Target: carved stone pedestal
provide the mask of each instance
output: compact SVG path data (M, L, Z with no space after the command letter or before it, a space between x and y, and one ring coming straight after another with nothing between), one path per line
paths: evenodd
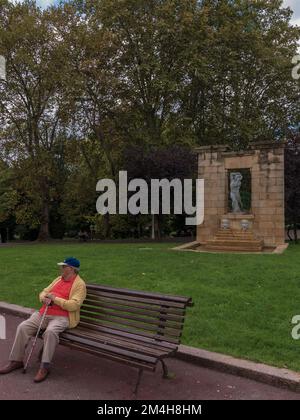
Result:
M223 216L220 221L220 227L214 238L207 241L205 247L207 250L226 251L249 251L258 252L262 251L264 245L263 241L254 235L252 228L254 220L254 216L250 214L234 213L228 213Z

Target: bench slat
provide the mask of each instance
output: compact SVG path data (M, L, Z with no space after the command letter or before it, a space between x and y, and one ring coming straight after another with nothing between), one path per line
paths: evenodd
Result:
M88 293L85 299L95 302L103 302L109 304L119 305L124 306L131 308L136 308L142 310L148 310L156 312L162 312L179 316L184 316L187 308L179 308L169 307L161 305L155 304L155 305L147 303L137 301L136 299L129 300L119 299L115 299L115 298L98 295L92 295Z
M99 299L96 301L86 299L81 307L82 309L91 307L95 307L101 306L101 308L114 309L124 312L127 312L135 314L141 314L149 316L160 316L167 320L179 322L184 322L184 316L177 314L170 314L166 310L159 307L155 310L141 308L136 305L134 306L127 306L119 304L109 303L106 301ZM181 312L184 313L184 311Z
M88 314L102 314L108 317L112 317L131 320L140 322L146 324L154 325L159 326L164 328L164 327L176 330L181 330L183 326L183 322L177 323L173 321L165 320L163 315L154 317L142 317L136 316L122 312L116 311L111 311L104 309L101 307L89 307L85 306L81 308L81 313Z
M87 313L83 310L81 313L81 318L91 320L98 320L111 323L115 325L124 325L138 332L141 330L144 331L151 331L156 334L160 334L164 336L169 336L173 338L179 338L181 335L181 330L170 328L162 328L158 326L156 327L149 324L144 324L140 322L127 320L120 318L112 317L110 318L106 316L99 315Z
M177 346L169 347L162 345L158 343L148 342L141 340L137 340L132 338L121 336L118 334L112 334L105 332L101 332L98 330L94 330L90 328L81 326L76 328L71 332L77 334L78 330L80 335L81 333L88 334L95 337L95 338L99 337L102 341L111 342L109 341L115 342L122 343L122 345L136 345L146 349L150 349L154 351L157 351L161 353L168 354L172 353L173 351L177 349Z
M158 300L158 299L147 298L137 297L132 295L128 295L116 294L103 291L99 290L100 291L88 288L88 296L97 296L113 298L113 299L118 300L140 302L146 303L148 304L161 306L172 307L182 309L183 309L187 306L183 303L179 303L175 301Z
M148 355L158 358L167 356L170 352L165 349L161 349L147 346L141 344L133 341L131 342L127 340L121 340L120 338L112 337L89 331L79 329L79 330L71 332L71 335L77 335L77 336L89 338L100 343L112 345L120 348L127 349Z
M150 344L172 350L177 350L177 343L171 343L167 341L161 341L155 340L152 336L144 335L137 335L123 330L119 330L108 328L104 326L100 326L96 324L90 324L80 321L80 322L77 328L81 328L98 331L98 332L113 335L119 337L126 338L130 340L136 340L136 341Z
M63 339L68 339L73 342L86 345L90 347L105 351L116 355L128 357L145 362L155 364L157 363L157 358L152 356L147 355L133 351L131 351L124 349L115 347L89 339L77 336L73 334L65 333Z
M104 327L108 329L110 329L122 331L129 333L146 337L153 338L156 340L166 341L172 343L177 344L179 343L179 339L175 339L174 337L164 336L157 334L158 335L148 333L143 331L133 331L132 329L124 327L120 325L116 326L116 325L109 325L102 323L99 321L92 320L88 319L85 319L80 321L80 322L84 321L87 325L88 324Z
M188 297L183 296L165 295L160 293L140 291L138 290L134 290L123 288L119 288L102 285L97 284L93 283L89 283L87 286L88 289L100 291L106 291L122 295L134 296L134 297L151 299L158 300L162 300L171 303L180 303L185 306L192 305L192 299Z
M125 357L122 358L112 354L104 352L104 351L97 350L94 348L73 343L66 339L62 338L61 340L61 344L63 344L68 347L73 349L82 351L87 353L106 358L110 360L125 364L129 366L146 369L147 370L154 371L156 367L156 365L144 363L140 361L140 362L135 361L129 358L126 359Z

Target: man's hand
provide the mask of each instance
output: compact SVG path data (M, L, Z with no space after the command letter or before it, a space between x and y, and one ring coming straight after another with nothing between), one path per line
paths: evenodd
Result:
M55 299L55 295L51 293L50 293L46 295L46 298L50 299L53 303Z
M48 305L50 305L51 304L52 300L46 297L41 301L45 304Z

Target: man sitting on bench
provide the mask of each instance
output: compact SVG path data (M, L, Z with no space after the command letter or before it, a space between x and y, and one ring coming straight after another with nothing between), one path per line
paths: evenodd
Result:
M58 264L61 268L61 275L40 293L39 298L43 305L40 310L33 313L30 318L24 321L18 326L14 343L9 358L9 363L4 367L0 369L0 374L6 374L23 367L23 360L25 349L28 343L29 339L37 333L46 305L50 304L42 328L46 330L43 335L43 351L40 368L33 381L38 382L45 380L49 373L49 367L59 340L59 334L68 328L72 328L76 327L80 319L80 308L86 296L86 287L85 283L78 274L80 266L80 262L76 258L70 257Z

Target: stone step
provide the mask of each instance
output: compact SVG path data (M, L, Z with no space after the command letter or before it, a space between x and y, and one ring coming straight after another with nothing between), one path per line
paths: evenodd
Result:
M207 242L207 245L210 246L218 246L222 247L235 246L242 248L253 248L262 247L263 244L261 242L257 241L258 242L236 241L233 240L229 241L211 241Z
M219 230L217 233L217 234L226 236L231 235L241 234L242 235L253 235L253 232L251 231L233 230L235 231L229 230Z
M219 238L215 237L215 238L208 241L209 242L221 241L224 242L232 241L243 242L247 242L252 243L257 242L261 243L262 241L261 239L253 238L242 238L236 237L232 236L234 237L223 238Z
M205 248L209 250L224 251L241 251L258 252L262 251L263 247L263 241L255 237L252 231L240 231L229 229L227 230L219 229L214 239L207 241Z
M251 240L258 240L253 233L254 232L248 231L239 231L228 229L230 230L222 230L220 229L217 233L215 238L218 239L231 239Z
M248 247L234 246L208 245L208 243L205 247L205 249L213 251L213 250L218 251L242 251L257 252L261 252L263 248L262 246L252 247Z
M236 237L224 238L217 237L209 241L209 242L214 241L220 241L225 242L232 241L249 242L249 243L256 242L262 242L258 239L253 237L251 238L242 238Z
M232 237L239 238L248 238L250 239L255 238L254 234L249 234L237 233L225 235L217 233L216 237L221 238L234 238Z

